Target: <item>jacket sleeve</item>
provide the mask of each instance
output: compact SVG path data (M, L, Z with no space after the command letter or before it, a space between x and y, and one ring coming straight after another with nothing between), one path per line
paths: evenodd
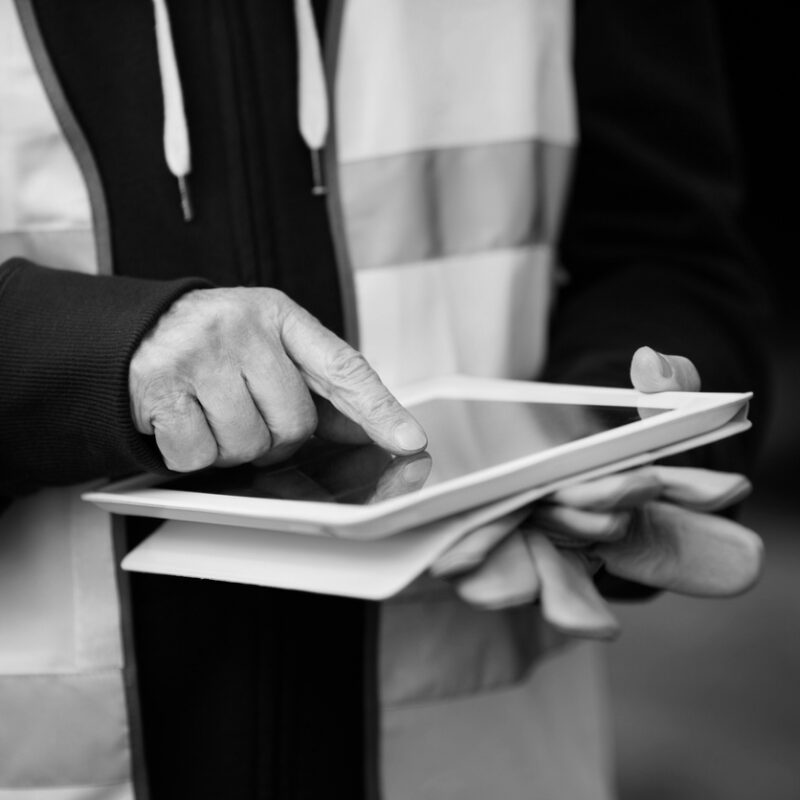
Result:
M74 483L99 477L148 470L163 470L163 464L150 438L138 434L131 419L128 389L128 363L142 336L177 297L191 289L208 285L198 280L155 281L116 277L91 276L41 267L17 258L0 264L0 497L11 497L43 486Z
M765 402L764 297L760 268L740 234L741 184L712 9L702 0L607 0L601 3L577 1L574 61L581 142L558 255L567 277L552 318L550 355L545 377L554 381L628 386L630 357L638 346L648 345L664 353L686 355L697 365L706 391L755 391L752 416L758 417ZM702 453L703 464L728 469L744 469L754 442L749 434Z
M713 12L703 0L606 0L601 3L577 0L574 61L580 137L574 180L558 254L567 277L552 316L550 353L544 379L560 382L628 386L630 358L637 347L648 345L662 352L688 356L699 370L705 391L755 391L751 414L756 424L753 431L673 459L680 462L741 472L751 463L766 402L765 344L766 295L758 262L740 235L741 184ZM644 599L655 591L601 572L595 578L604 595L620 599Z

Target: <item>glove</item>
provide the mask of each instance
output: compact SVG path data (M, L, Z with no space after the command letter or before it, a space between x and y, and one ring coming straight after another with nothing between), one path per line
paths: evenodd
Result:
M741 475L689 468L652 466L604 477L556 492L520 520L525 511L506 516L468 534L430 568L435 576L451 579L463 600L483 608L497 609L541 599L543 616L555 627L571 635L610 638L618 633L617 623L590 578L601 565L611 574L661 589L701 597L725 597L742 593L752 586L760 576L763 550L760 537L740 524L711 513L740 501L750 490L750 483Z

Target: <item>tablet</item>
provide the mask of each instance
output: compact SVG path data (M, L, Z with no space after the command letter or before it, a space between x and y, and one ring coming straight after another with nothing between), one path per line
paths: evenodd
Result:
M376 445L344 446L313 439L282 465L259 469L251 466L211 470L176 477L138 476L86 494L84 498L114 513L366 540L388 536L540 486L713 431L738 417L743 420L751 394L671 392L645 395L632 390L452 376L418 384L399 395L427 431L430 446L423 454L395 458Z
M593 479L613 471L628 469L742 432L750 427L750 422L744 420L729 422L709 433L545 485L390 536L373 539L360 539L325 536L302 536L270 530L169 520L122 559L121 568L130 571L206 579L373 600L383 600L398 594L428 569L433 562L470 531L525 507L553 491L576 482Z

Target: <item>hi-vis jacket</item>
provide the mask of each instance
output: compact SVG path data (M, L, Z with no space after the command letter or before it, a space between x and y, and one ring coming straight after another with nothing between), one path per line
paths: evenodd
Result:
M330 218L338 255L345 328L391 388L433 374L458 372L529 379L542 371L555 278L554 249L577 128L571 68L572 4L561 0L350 0L332 4L336 22L325 46L333 124L324 153ZM443 587L424 584L386 604L382 610L380 671L382 788L384 800L565 798L598 800L611 794L603 692L594 650L584 645L555 648L534 607L508 613L478 612L460 603ZM79 500L84 486L44 489L17 499L0 516L0 800L121 800L133 797L131 712L136 694L124 665L119 591L108 516ZM31 0L0 0L0 263L17 255L45 265L92 275L113 272L103 182L43 41ZM161 64L165 95L174 96L168 68ZM298 47L301 59L309 53L307 40Z

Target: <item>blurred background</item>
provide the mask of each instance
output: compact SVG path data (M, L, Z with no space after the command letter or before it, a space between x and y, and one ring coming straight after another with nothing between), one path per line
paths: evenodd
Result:
M800 124L796 113L797 36L790 4L765 0L755 5L718 0L717 5L734 112L739 131L748 192L745 224L763 260L774 303L774 317L770 335L774 371L772 412L754 479L755 493L745 504L743 522L760 533L766 544L766 570L759 585L743 597L722 602L665 596L645 605L615 606L623 626L622 638L609 648L616 730L620 800L800 800L800 413L800 305L793 278L798 265L795 250L800 182Z

